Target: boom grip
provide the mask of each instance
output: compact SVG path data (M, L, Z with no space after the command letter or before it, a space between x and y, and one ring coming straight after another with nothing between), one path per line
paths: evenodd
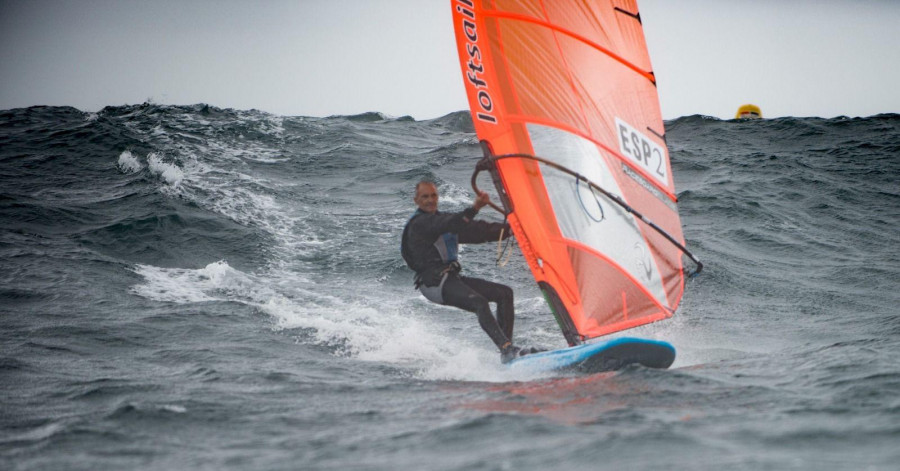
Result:
M477 177L479 173L487 168L486 166L480 163L485 161L483 160L476 165L476 170L473 172L471 180L471 185L474 191L478 194L482 191L477 187ZM504 210L494 203L490 201L487 204L494 209L504 215L508 214Z

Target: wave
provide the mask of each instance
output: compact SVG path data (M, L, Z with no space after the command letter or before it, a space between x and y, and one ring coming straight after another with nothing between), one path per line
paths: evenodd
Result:
M109 278L121 278L123 265L134 280L127 294L161 305L238 304L264 314L273 327L342 356L401 365L423 378L504 378L488 367L495 355L474 326L420 301L410 286L410 274L396 253L400 229L412 210L412 187L420 178L438 181L444 209L462 209L473 197L468 180L481 153L468 112L458 112L422 122L375 113L327 117L282 117L254 110L223 109L201 104L186 106L143 104L105 108L93 114L71 108L38 107L0 112L0 160L3 164L0 204L7 254L65 253L111 261ZM870 316L856 316L858 329L874 329L895 298L889 287L898 281L894 231L900 221L900 195L893 177L900 172L900 115L890 114L864 118L780 118L752 121L719 120L695 114L665 123L688 244L709 264L700 289L684 300L692 315L709 315L719 296L783 316L824 315L835 320L854 310L874 310ZM466 269L515 284L526 343L552 345L560 339L523 262L504 271L494 266L490 248L466 248ZM5 300L38 304L48 300L33 287L10 285ZM452 350L460 324L470 326L463 347ZM3 261L10 268L25 270L10 254ZM690 361L708 360L700 353Z

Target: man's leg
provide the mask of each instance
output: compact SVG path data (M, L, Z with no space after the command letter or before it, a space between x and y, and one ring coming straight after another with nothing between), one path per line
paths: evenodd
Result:
M505 336L511 341L513 337L514 313L514 294L512 289L505 285L476 278L466 277L460 277L461 281L491 302L497 303L497 321Z
M442 292L443 304L463 309L474 313L478 316L479 324L501 351L510 341L510 337L505 334L504 330L491 313L489 299L455 275L451 275L445 280ZM511 335L512 329L512 316L509 315L508 328ZM476 280L467 277L466 280ZM510 305L512 299L510 294Z

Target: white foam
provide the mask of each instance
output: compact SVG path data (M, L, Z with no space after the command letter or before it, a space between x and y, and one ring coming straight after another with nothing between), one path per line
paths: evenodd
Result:
M67 428L66 423L62 420L54 422L51 422L26 431L22 433L16 434L10 433L1 441L5 443L18 441L21 442L39 442L47 439L59 433L63 433Z
M206 294L199 275L195 270L181 269L168 269L145 265L136 265L134 272L146 278L147 283L140 285L136 285L131 288L132 293L154 300L167 302L186 303L212 301L217 300Z
M462 317L461 322L470 321L478 341L476 346L462 336L447 336L447 327L431 323L428 315L397 302L375 297L381 305L378 309L356 302L330 307L299 305L286 298L274 299L261 308L276 319L281 329L311 329L316 342L337 347L337 353L354 357L362 361L391 364L408 370L418 378L433 380L504 381L532 379L540 375L529 372L507 370L499 363L499 354L486 335L481 332L474 317ZM451 308L437 308L445 311Z
M440 205L446 211L460 210L471 205L474 199L474 195L469 191L451 183L444 183L440 189Z
M507 370L499 362L499 353L477 324L474 316L467 316L450 308L436 306L416 297L381 293L365 293L372 287L363 287L352 300L321 293L298 277L282 284L294 286L289 290L281 288L273 273L263 276L246 274L229 266L225 261L218 261L200 269L164 268L138 264L133 270L145 278L145 283L131 287L132 293L154 300L181 304L216 301L238 302L254 307L272 317L275 330L303 330L305 340L332 347L337 355L353 357L361 361L390 364L407 370L417 377L430 380L503 381L528 380L549 375ZM280 273L281 277L291 278L290 273ZM459 333L458 326L465 326Z
M154 152L148 154L147 160L150 172L158 176L169 185L175 187L179 186L184 179L184 173L176 164L164 162L158 153Z
M232 268L224 261L218 261L200 269L164 268L137 264L133 271L146 279L146 284L132 286L132 293L151 299L159 301L182 303L192 303L214 301L229 301L247 299L251 300L269 296L272 292L245 274Z
M137 157L133 155L130 151L126 150L121 153L119 157L117 166L123 173L130 174L136 173L142 170L143 166L140 162Z
M182 414L187 412L186 408L182 406L176 405L165 404L160 407L161 410L174 413Z

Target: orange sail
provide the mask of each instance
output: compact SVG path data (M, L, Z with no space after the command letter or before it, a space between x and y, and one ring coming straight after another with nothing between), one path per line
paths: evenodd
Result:
M670 317L680 302L684 286L682 250L684 243L656 87L636 2L623 0L452 0L453 18L462 73L477 135L496 158L494 171L506 204L507 216L532 273L542 289L570 344Z

